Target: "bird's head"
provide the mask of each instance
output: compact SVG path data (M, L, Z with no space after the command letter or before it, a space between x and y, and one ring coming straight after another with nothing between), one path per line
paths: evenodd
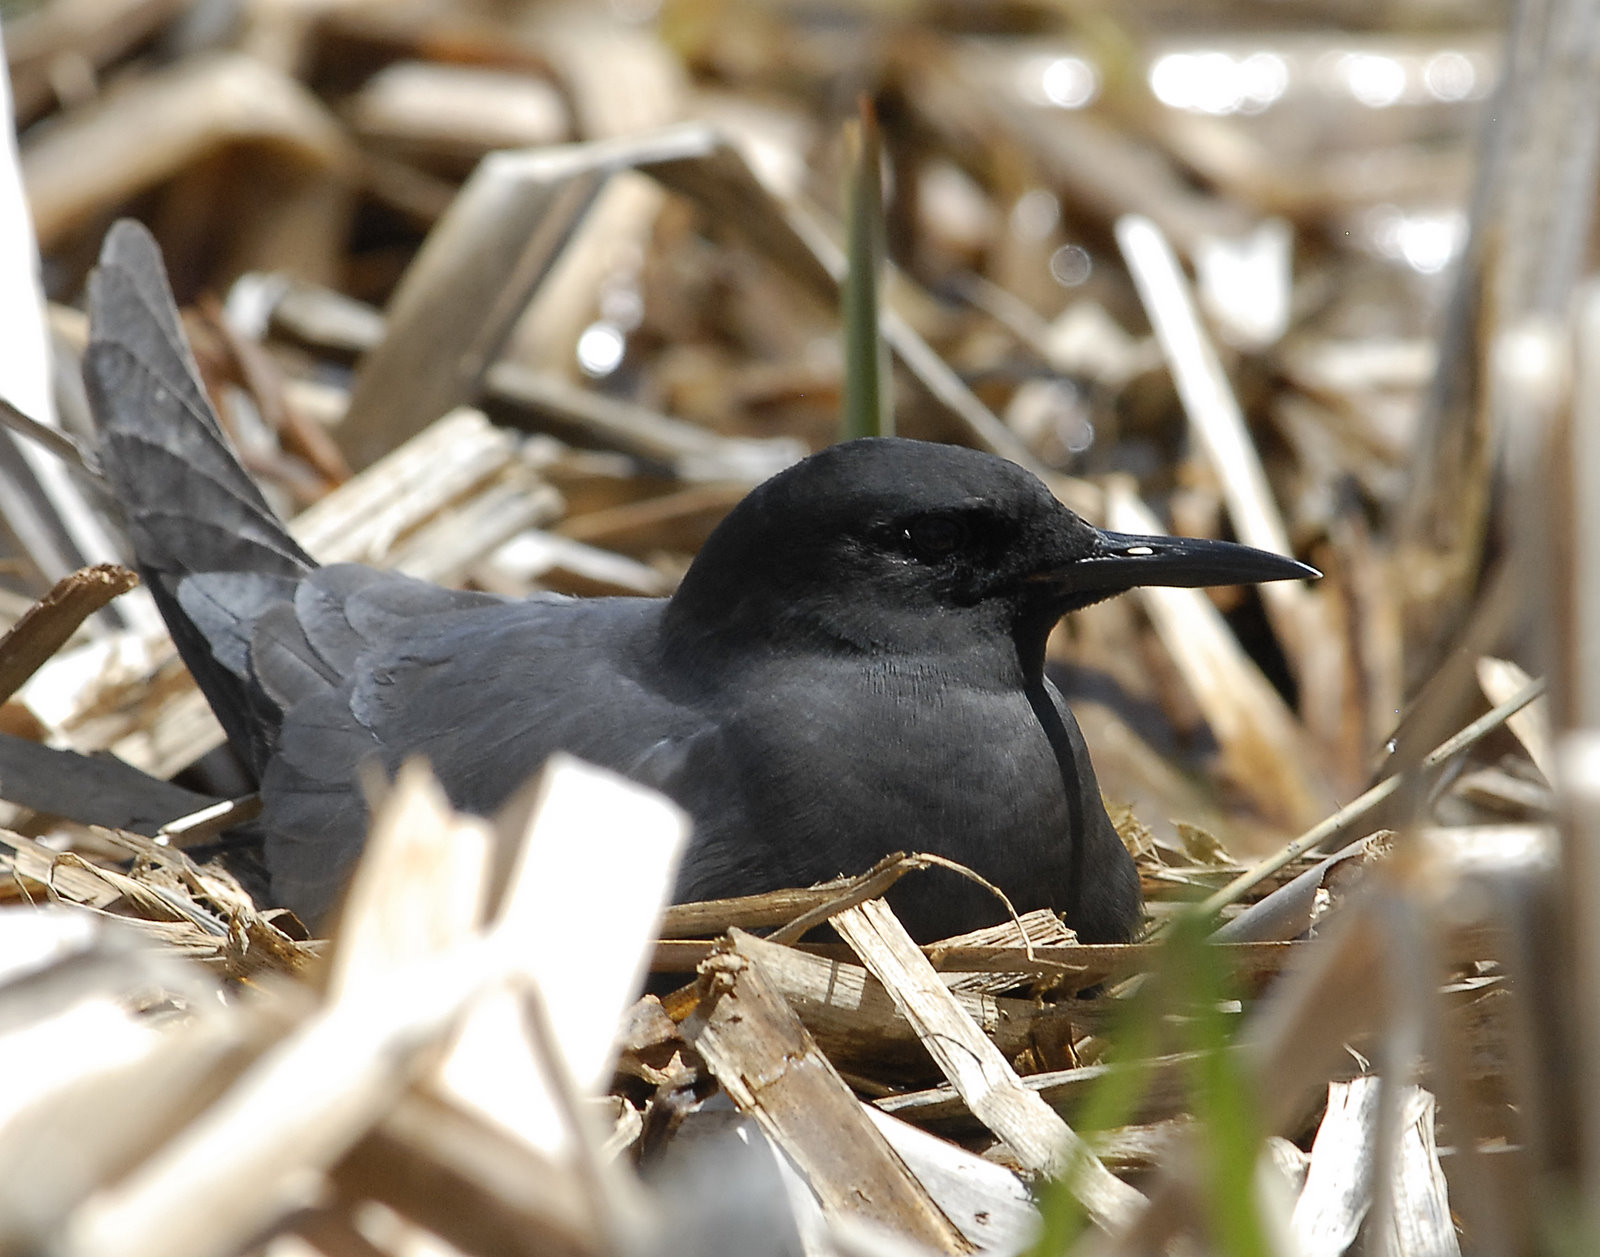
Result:
M1111 533L1094 527L1061 504L1037 477L1003 458L959 447L894 438L869 438L835 445L778 474L753 490L716 529L689 570L668 612L670 630L682 638L743 643L815 643L837 650L959 653L1010 641L1042 663L1043 639L1060 615L1140 585L1211 586L1316 576L1315 570L1282 556L1227 542Z

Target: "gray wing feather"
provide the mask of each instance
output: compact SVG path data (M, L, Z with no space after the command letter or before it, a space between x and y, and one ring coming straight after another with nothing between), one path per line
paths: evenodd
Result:
M289 536L227 447L184 340L156 244L144 228L127 220L112 227L90 284L91 342L84 359L85 384L101 437L100 461L123 508L140 569L183 657L236 748L258 772L263 768L276 715L244 670L255 603L241 615L197 586L187 597L200 619L191 619L181 587L201 573L248 572L259 578L298 579L316 565Z
M249 645L249 670L255 682L283 713L299 702L339 686L341 677L308 640L294 602L279 602L255 622Z
M368 567L352 564L339 564L320 569L296 588L294 599L294 613L309 645L329 668L346 673L361 652L370 645L373 635L373 625L364 633L351 624L349 604L367 590L393 576Z
M214 571L191 575L178 582L175 593L178 606L209 643L211 656L231 673L242 679L249 676L251 641L255 624L261 617L293 596L295 582L289 578L245 572Z
M497 810L555 749L565 750L672 793L688 747L708 732L699 714L661 694L639 674L661 605L653 600L534 600L514 602L446 591L391 576L362 586L342 605L351 628L376 629L338 687L294 704L285 715L278 749L263 778L265 855L275 897L314 921L355 859L366 832L365 804L353 787L364 761L374 760L391 772L413 754L428 759L459 808L486 814ZM506 692L519 694L521 702L503 702Z
M85 378L104 446L102 464L127 512L141 562L158 570L177 573L230 569L289 575L309 571L315 564L285 531L225 443L185 342L155 242L143 227L125 220L112 227L90 284L91 340L85 359Z

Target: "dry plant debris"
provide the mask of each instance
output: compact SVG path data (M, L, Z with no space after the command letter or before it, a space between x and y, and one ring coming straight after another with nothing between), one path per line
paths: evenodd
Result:
M0 323L17 330L0 362L0 1030L15 1076L0 1106L0 1253L114 1254L1171 1252L1535 1252L1557 1218L1591 1247L1600 1230L1593 1039L1600 1017L1597 583L1600 300L1592 281L1600 19L1591 0L1345 6L757 5L134 0L0 4L19 157L0 162ZM845 390L838 327L849 155L842 124L871 96L888 160L882 327L898 431L989 448L1037 470L1072 508L1114 529L1224 535L1307 558L1327 579L1254 592L1151 590L1074 615L1053 638L1051 670L1072 699L1145 886L1150 935L1131 946L1082 946L1047 913L918 949L894 919L892 884L930 864L915 852L825 886L666 909L682 818L628 784L567 762L495 820L454 815L420 765L386 788L365 860L331 939L250 898L208 847L254 807L206 707L127 570L101 499L75 360L85 340L76 300L105 225L135 213L161 238L205 378L243 458L310 551L498 592L663 595L747 487L836 435ZM34 292L32 217L49 305Z

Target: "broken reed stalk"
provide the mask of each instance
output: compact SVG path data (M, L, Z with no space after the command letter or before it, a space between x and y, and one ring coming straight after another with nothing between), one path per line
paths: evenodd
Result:
M0 704L6 701L64 646L81 624L90 616L139 583L138 573L115 564L103 564L79 570L63 578L0 638Z
M227 829L246 823L260 815L262 804L261 796L257 793L233 799L226 799L161 825L154 840L159 844L180 847L190 846L211 840Z
M51 452L74 469L98 481L101 475L97 462L76 439L56 428L31 417L4 397L0 397L0 426L34 442Z
M932 853L915 853L909 856L897 854L886 859L835 897L794 919L771 936L773 941L784 943L798 941L805 933L847 909L869 900L881 897L887 889L907 873L920 869L941 868L954 872L990 892L1004 908L1021 935L1028 958L1033 958L1033 946L1010 899L998 887L963 864Z
M1407 779L1408 773L1398 773L1379 782L1360 796L1245 872L1201 903L1198 912L1214 915L1296 858L1315 849L1388 799ZM1545 680L1539 678L1532 681L1510 699L1489 711L1430 752L1421 762L1422 771L1435 768L1473 745L1542 695L1546 688Z
M1108 1171L1089 1147L1035 1091L1025 1088L993 1042L984 1034L940 979L929 961L883 900L874 899L847 909L832 918L834 926L883 985L972 1112L1012 1150L1027 1171L1063 1178L1092 1220L1108 1231L1127 1225L1143 1205L1143 1197Z
M735 951L715 958L702 968L695 1011L684 1024L686 1035L729 1096L805 1174L826 1216L876 1221L940 1254L961 1254L971 1248L872 1124L860 1103L783 999L767 982L759 963Z

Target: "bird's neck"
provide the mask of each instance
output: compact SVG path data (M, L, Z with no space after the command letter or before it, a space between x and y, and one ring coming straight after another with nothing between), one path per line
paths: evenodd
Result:
M744 655L768 655L776 652L846 657L871 655L887 648L880 631L875 634L867 623L857 623L846 617L817 614L814 609L792 606L769 607L737 599L718 607L713 614L703 614L699 608L674 599L667 609L662 622L662 647L670 657L729 660Z
M984 689L1033 688L1042 684L1046 641L1052 622L1020 626L1000 622L975 624L965 616L886 615L883 607L845 603L827 606L764 608L737 602L719 609L717 616L706 616L674 601L663 616L660 645L667 659L698 671L736 672L744 665L760 666L771 659L811 657L871 671L880 667L943 672L953 681Z

